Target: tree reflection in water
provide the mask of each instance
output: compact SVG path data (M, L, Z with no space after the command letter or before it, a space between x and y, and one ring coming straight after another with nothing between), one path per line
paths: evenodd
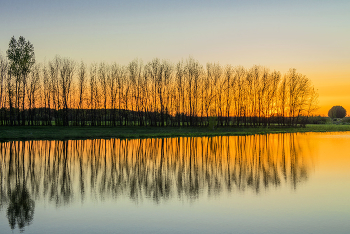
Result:
M8 207L6 212L10 227L15 230L16 226L22 231L24 231L24 227L30 224L34 217L35 202L31 197L31 195L27 188L27 178L31 177L29 174L29 168L25 163L24 153L27 149L31 149L33 147L26 148L26 141L22 144L10 142L7 151L2 148L0 152L3 155L7 153L8 158L1 158L1 185L0 191L1 199L1 204L8 203Z
M161 201L176 197L182 199L194 199L206 194L210 196L219 194L223 191L229 192L250 190L257 194L263 189L280 186L284 183L296 189L298 184L308 178L308 170L312 164L312 154L311 149L305 140L301 141L298 134L275 134L269 135L218 137L119 140L118 139L104 140L99 139L94 140L44 141L14 142L0 143L0 197L1 205L8 204L7 216L12 229L17 224L21 230L33 220L35 202L31 199L46 200L58 206L69 204L74 201L84 202L87 196L97 199L115 199L126 196L136 202L146 199L152 199L157 203Z
M7 218L8 218L11 229L15 229L17 224L20 230L23 231L25 226L29 225L32 221L34 217L35 202L31 199L30 195L25 185L23 186L16 186L15 190L11 191L9 195L9 203L7 211Z

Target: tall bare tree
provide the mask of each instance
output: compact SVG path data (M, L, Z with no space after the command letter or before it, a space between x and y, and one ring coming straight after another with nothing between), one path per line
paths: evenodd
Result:
M40 88L40 72L41 70L39 65L35 65L31 72L29 76L27 88L28 100L29 119L28 124L30 125L34 125L34 119L36 115L36 107L38 96L38 92Z
M78 83L79 101L78 106L79 112L77 115L80 122L80 126L85 126L86 124L85 120L86 116L85 115L85 111L86 107L87 107L85 102L86 98L86 80L87 82L86 75L86 67L83 61L82 61L79 68L78 75Z
M101 63L99 67L98 74L98 80L100 85L101 93L103 97L103 110L104 108L103 121L104 125L107 125L107 110L108 96L109 96L107 92L107 82L108 68L106 64L105 63ZM102 121L102 116L101 119Z
M90 103L89 102L90 108L90 115L91 121L90 125L94 126L97 125L97 110L99 107L99 101L100 103L97 79L97 66L96 64L92 64L90 68L90 82L89 87L90 91L89 95Z
M72 87L73 77L75 66L75 62L69 59L65 58L63 59L62 60L62 64L60 68L59 85L60 91L61 89L61 94L63 109L63 125L68 127L69 123L69 108L72 108L69 104L71 96L71 91Z

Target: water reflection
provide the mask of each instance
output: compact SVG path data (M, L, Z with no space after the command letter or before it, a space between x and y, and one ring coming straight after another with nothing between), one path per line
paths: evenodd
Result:
M149 139L121 140L117 139L105 140L37 141L15 142L0 143L0 209L7 206L7 217L12 230L17 226L21 229L30 224L34 216L35 201L43 200L54 203L57 207L75 202L84 202L87 198L100 200L109 199L116 199L126 196L136 202L151 198L155 203L172 198L185 199L196 199L202 195L216 196L224 191L229 192L250 190L257 194L266 189L284 184L295 190L300 182L307 180L308 176L308 170L312 165L312 150L305 139L301 140L298 134L275 134L268 135L228 137Z
M35 203L31 198L29 193L25 185L21 185L23 186L16 186L16 187L13 191L9 191L9 204L7 210L7 216L11 229L15 229L17 225L20 230L23 231L25 226L29 225L32 221L34 217L34 213Z

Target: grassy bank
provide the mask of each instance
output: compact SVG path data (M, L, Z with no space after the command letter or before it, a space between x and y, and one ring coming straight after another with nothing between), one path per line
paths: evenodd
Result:
M304 128L298 127L274 127L242 128L244 127L236 128L231 127L214 129L195 127L184 128L160 127L78 127L32 127L30 126L0 127L0 141L23 140L53 140L76 139L89 139L130 138L148 138L171 137L189 137L212 136L235 135L248 135L257 134L280 133L309 132L325 132L350 131L350 125L345 125L326 124L322 125L308 125Z

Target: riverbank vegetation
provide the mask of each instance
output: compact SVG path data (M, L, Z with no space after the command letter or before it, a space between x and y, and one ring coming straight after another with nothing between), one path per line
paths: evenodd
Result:
M18 41L13 37L10 42L6 57L0 57L0 125L13 126L24 125L65 126L169 126L175 127L204 126L268 126L272 124L294 126L307 123L308 118L317 108L318 95L310 80L292 68L285 74L260 66L254 66L250 68L229 65L223 66L217 63L208 63L204 66L192 58L174 63L156 58L145 64L137 59L124 66L118 64L94 63L88 66L83 62L78 63L70 59L57 56L52 60L42 64L35 62L33 45L21 36Z
M303 127L271 126L269 127L221 127L213 129L206 127L186 127L182 128L176 127L132 127L128 126L114 127L103 126L85 127L72 126L68 127L60 126L4 126L0 127L0 141L25 140L57 140L80 139L103 139L118 138L122 139L141 138L156 138L179 137L192 137L215 136L251 135L258 134L284 133L307 132L325 132L350 131L350 124L310 124Z

